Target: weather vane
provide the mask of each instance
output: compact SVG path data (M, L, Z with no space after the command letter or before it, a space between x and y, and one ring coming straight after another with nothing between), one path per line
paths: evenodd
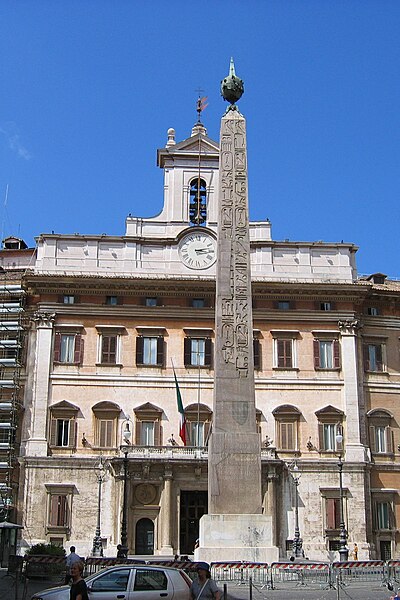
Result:
M227 108L227 112L230 110L238 110L238 109L235 103L240 99L244 92L244 87L243 80L236 76L233 58L231 58L230 63L230 68L229 75L221 81L221 94L226 101L230 102L230 106Z
M208 97L206 96L200 97L200 92L204 91L203 90L199 88L196 90L199 94L199 96L197 102L197 108L196 108L198 115L198 123L201 123L201 113L208 105L208 101L207 103Z

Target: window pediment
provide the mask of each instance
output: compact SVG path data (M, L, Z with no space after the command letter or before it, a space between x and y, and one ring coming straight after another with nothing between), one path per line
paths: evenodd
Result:
M292 405L281 405L273 410L272 413L276 419L282 418L280 419L288 418L299 419L301 415L301 411L296 407Z
M344 413L344 412L339 409L336 408L331 405L329 405L325 407L314 412L318 419L319 418L326 418L335 417L339 420L343 419Z
M50 406L49 408L53 415L59 414L65 416L75 416L79 412L79 408L71 403L64 400Z
M392 413L385 409L379 408L375 409L373 409L369 411L368 411L367 415L369 418L391 420L393 417Z
M103 401L98 403L92 407L92 411L100 416L110 415L115 417L121 412L121 408L116 403L109 401Z
M145 415L154 414L158 416L162 414L163 410L156 406L149 402L134 408L133 411L135 414L141 417Z

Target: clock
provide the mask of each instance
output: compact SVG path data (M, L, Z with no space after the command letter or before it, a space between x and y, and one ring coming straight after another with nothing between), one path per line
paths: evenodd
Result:
M192 269L206 269L215 263L216 259L216 244L214 238L206 233L197 231L184 236L179 244L179 254L183 264Z

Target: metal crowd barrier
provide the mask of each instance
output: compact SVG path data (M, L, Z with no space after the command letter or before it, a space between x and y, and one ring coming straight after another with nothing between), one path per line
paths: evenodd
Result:
M362 582L385 581L386 577L385 566L385 562L376 560L367 560L363 561L334 562L331 567L333 580L338 576L340 581L347 584L351 583L353 581Z
M263 585L267 585L269 582L269 573L268 564L264 563L256 563L237 561L232 562L215 562L211 563L211 570L212 576L216 581L223 582L234 582L237 584L247 583L251 577L253 583Z
M285 562L275 562L271 564L270 571L270 585L272 589L281 584L294 583L298 586L330 586L331 582L330 577L330 565L327 563L314 563L309 561L305 563Z
M389 580L393 580L398 583L400 583L400 560L390 560L385 564L387 564L388 572L388 578Z

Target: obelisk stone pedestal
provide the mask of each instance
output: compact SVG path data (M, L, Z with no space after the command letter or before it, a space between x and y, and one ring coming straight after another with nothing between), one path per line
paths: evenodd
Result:
M199 547L195 553L196 560L216 561L227 560L242 560L264 562L278 559L278 550L272 543L272 516L262 515L261 464L260 436L256 427L254 375L252 303L251 286L246 143L245 119L235 107L231 107L221 121L220 149L216 299L216 336L214 369L215 373L212 432L209 443L208 514L200 519Z

